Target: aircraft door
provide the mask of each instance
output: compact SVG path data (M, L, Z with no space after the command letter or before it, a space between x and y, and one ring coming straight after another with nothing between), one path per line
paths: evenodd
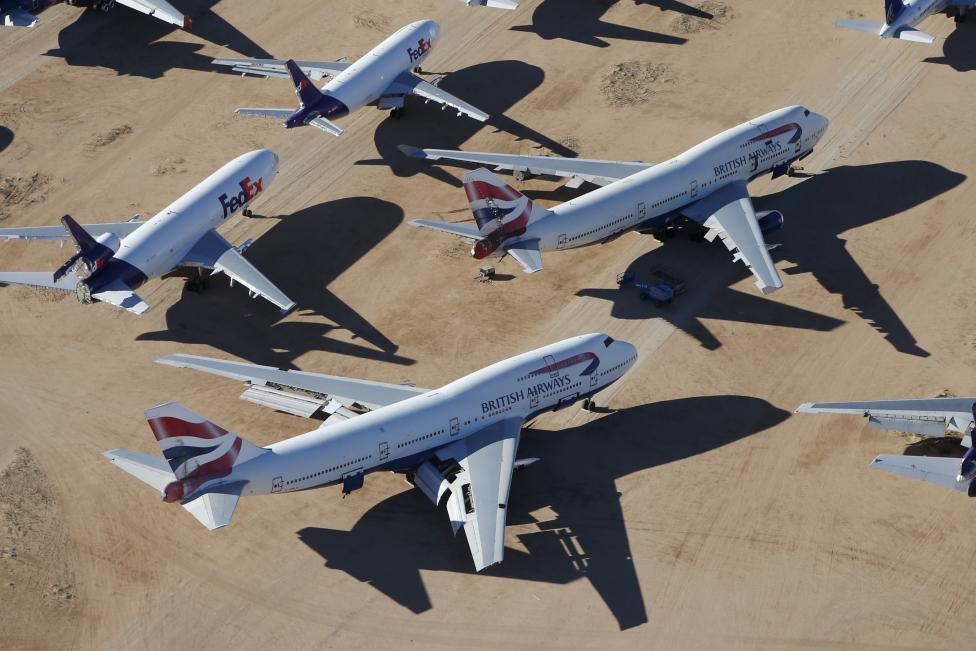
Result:
M643 222L646 216L646 208L644 202L639 202L637 205L637 209L638 223Z
M544 358L545 363L549 370L549 377L552 378L558 376L558 369L555 368L556 364L554 358L550 355L546 355Z
M564 249L567 243L567 234L560 234L557 239L557 250Z
M271 492L274 493L278 493L282 491L283 485L283 477L279 476L273 479L272 483Z
M698 192L698 180L696 179L690 182L690 186L689 190L690 192L689 196L693 198L697 196Z
M459 434L460 428L459 421L460 420L456 417L450 419L450 436L454 437Z
M379 460L382 461L386 460L389 456L389 446L387 442L381 442L378 449L379 455Z

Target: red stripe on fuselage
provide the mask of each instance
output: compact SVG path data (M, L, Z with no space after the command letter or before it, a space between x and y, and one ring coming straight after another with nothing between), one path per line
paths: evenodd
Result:
M798 124L794 123L790 123L763 133L751 139L750 142L756 142L769 139L795 130L800 128Z

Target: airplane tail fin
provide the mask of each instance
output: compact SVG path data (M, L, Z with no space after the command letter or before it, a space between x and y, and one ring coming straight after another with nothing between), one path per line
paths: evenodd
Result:
M893 24L905 7L903 0L885 0L885 20L888 25Z
M464 175L463 186L480 233L485 236L497 234L506 237L523 234L528 225L550 212L538 206L522 193L508 185L501 178L484 168L479 168Z
M322 93L318 90L314 84L293 60L289 59L285 64L291 77L297 94L303 107L312 105L322 97Z
M89 273L93 271L102 263L110 258L115 254L115 250L98 241L70 216L66 214L61 219L62 224L75 242L78 251L53 273L53 279L55 283L64 276L80 261L84 261Z
M185 503L195 499L194 495L205 483L229 476L234 466L266 452L242 438L207 420L179 403L171 402L146 410L145 415L174 479L163 488L163 499L168 502L181 501Z

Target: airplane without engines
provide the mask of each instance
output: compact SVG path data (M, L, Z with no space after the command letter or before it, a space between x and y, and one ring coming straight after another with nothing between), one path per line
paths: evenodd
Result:
M244 399L274 409L308 417L321 412L328 417L316 430L261 448L172 402L145 412L164 458L118 449L103 453L117 466L160 491L164 501L180 503L210 530L228 525L241 496L292 492L340 484L344 495L363 486L365 473L383 470L401 473L437 507L444 502L455 534L463 527L477 571L503 560L505 520L513 471L539 460L516 457L523 423L544 412L564 408L588 398L619 379L637 361L636 347L600 333L575 337L501 361L433 390L279 369L188 355L172 355L158 360L164 364L246 381Z
M431 20L423 20L404 26L352 64L342 61L308 61L222 58L212 61L217 65L229 66L236 72L266 77L290 77L300 102L298 109L260 108L237 108L234 113L281 119L286 129L309 125L338 137L344 131L334 121L364 106L373 104L383 110L390 110L392 118L403 116L406 95L414 95L456 110L458 116L465 115L483 122L490 118L487 114L437 87L438 79L431 83L414 74L433 49L440 35L439 25ZM325 76L333 77L319 90L312 82L321 80Z
M191 21L189 17L178 10L165 0L4 0L0 0L0 25L10 27L33 27L38 21L36 14L51 6L65 2L70 5L88 4L95 9L106 12L112 9L116 4L125 6L168 23L186 29L191 28Z
M944 398L828 403L806 403L797 408L797 413L825 413L862 415L868 419L869 426L919 435L928 438L944 437L952 433L962 434L961 445L969 449L961 459L955 458L899 455L880 455L874 459L872 467L901 476L917 479L976 496L976 450L973 446L972 436L976 413L976 397L960 398Z
M80 225L69 214L62 217L62 227L54 226L0 229L0 238L9 239L74 241L78 250L54 274L42 272L0 272L0 284L18 284L74 292L81 303L106 302L140 315L150 308L134 291L150 279L160 277L180 267L195 268L202 278L203 270L212 270L211 275L222 273L246 287L252 296L261 295L286 313L296 305L241 255L251 242L234 247L215 230L235 213L250 214L249 205L267 189L277 174L279 163L277 155L267 149L253 151L235 158L149 220Z
M757 287L766 294L783 286L770 256L763 235L781 227L784 219L780 211L755 212L747 188L748 181L769 172L774 177L792 173L795 163L809 155L828 127L828 119L799 106L791 106L764 115L719 134L660 164L422 149L401 145L401 150L409 156L430 160L447 159L494 166L496 170L512 170L519 181L529 174L542 174L568 178L567 187L576 188L586 181L603 187L547 210L539 206L482 167L465 175L462 182L476 221L474 225L419 219L410 221L411 225L451 233L473 243L471 255L479 260L499 250L511 255L528 274L543 269L541 253L607 242L630 230L662 236L675 228L691 223L710 241L717 237L755 274Z
M837 19L834 24L838 26L875 35L883 39L892 38L909 41L931 44L936 39L931 35L916 29L917 25L931 15L942 13L953 17L957 23L963 22L969 9L976 7L976 0L885 0L885 20Z

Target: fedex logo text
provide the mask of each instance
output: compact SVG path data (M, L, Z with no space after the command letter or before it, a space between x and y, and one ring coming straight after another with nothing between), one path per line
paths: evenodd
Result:
M407 50L411 62L416 61L429 51L432 45L431 41L428 37L427 39L422 38L418 40L418 46L416 49L408 47Z
M243 206L255 198L262 190L262 185L263 177L252 182L248 176L239 182L241 190L237 195L230 197L225 193L218 197L223 209L223 219L225 219L234 213Z

